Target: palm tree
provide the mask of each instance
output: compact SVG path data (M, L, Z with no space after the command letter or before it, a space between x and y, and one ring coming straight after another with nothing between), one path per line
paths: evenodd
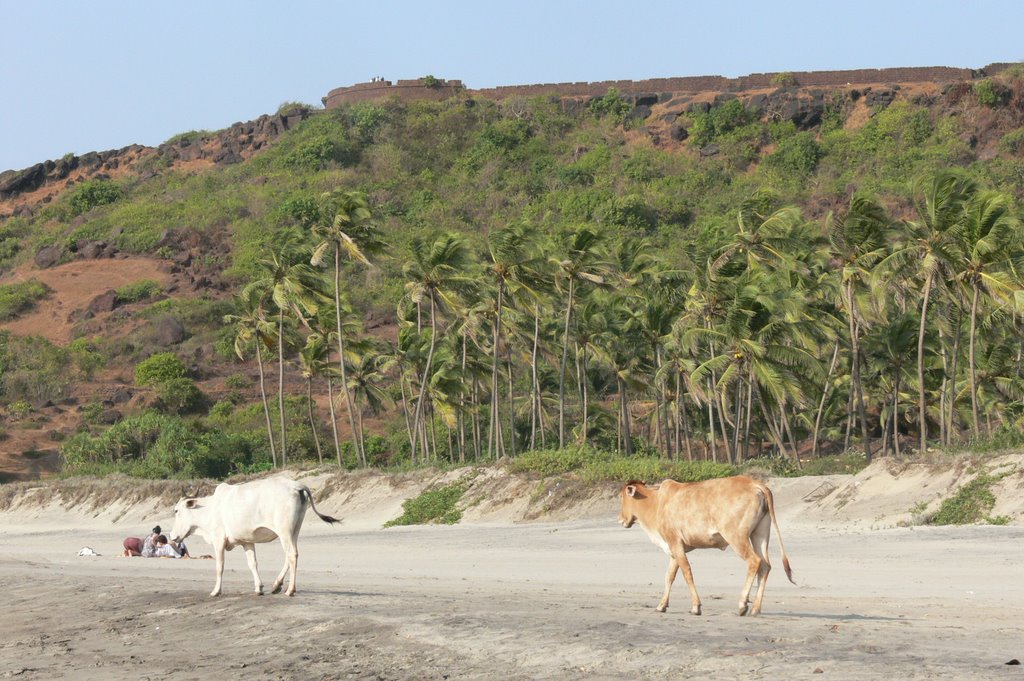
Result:
M1009 199L1005 195L990 191L978 191L967 204L961 239L962 257L957 267L957 278L971 289L969 340L969 366L973 437L980 437L976 356L977 321L980 295L983 291L991 298L1005 301L1020 287L1011 274L1014 259L1019 257L1019 219L1013 214Z
M323 457L317 424L314 417L313 398L313 379L326 371L327 350L323 337L317 334L310 334L306 339L306 343L299 352L299 362L301 374L306 381L307 389L307 414L318 456L318 462L322 465Z
M469 252L462 237L451 232L434 237L429 243L417 238L411 243L412 259L405 267L407 297L419 308L424 301L428 304L430 316L430 343L420 384L420 391L413 420L411 457L415 458L419 436L419 429L437 341L437 323L438 307L455 308L455 289L471 280L467 273L471 261Z
M286 316L290 314L304 323L307 316L315 315L322 296L319 292L319 280L315 271L307 264L308 256L303 250L298 235L289 230L282 233L279 248L258 263L264 275L247 285L241 295L261 295L269 298L275 305L277 312L278 386L278 402L280 425L280 443L282 466L287 463L284 399L284 368L285 324Z
M508 297L528 295L536 297L536 293L531 287L533 277L531 271L534 267L534 247L532 231L526 225L516 224L493 231L489 236L485 264L495 291L495 306L493 312L492 340L491 413L488 441L488 458L492 456L492 440L494 445L493 453L497 456L501 439L498 379L499 347L503 345L508 347L511 341L507 333L503 343L502 326L503 318L506 314L506 305ZM511 409L513 397L510 393L509 398ZM514 428L509 436L514 439Z
M355 425L352 402L348 390L345 361L345 336L342 327L341 274L341 259L343 254L351 260L367 265L371 264L368 256L382 252L385 246L371 222L371 212L364 194L353 191L344 192L335 191L323 194L320 199L319 212L320 218L313 227L313 233L321 240L314 249L310 262L315 266L321 265L328 250L333 256L334 272L333 293L336 316L336 338L338 346L338 364L349 423L357 458L365 461L365 453Z
M603 284L605 264L601 251L601 235L590 227L582 226L567 235L561 249L561 257L552 260L556 270L556 283L566 291L562 353L559 376L559 448L565 447L565 384L571 326L577 286L583 282Z
M861 376L861 365L860 332L866 325L866 320L857 303L859 290L869 280L872 269L886 257L890 221L881 205L871 199L861 196L853 196L847 215L838 217L829 214L826 219L826 229L829 239L831 256L841 263L841 308L846 309L850 342L851 390L851 400L856 406L861 427L862 441L866 458L871 461L871 449Z
M386 376L396 363L392 353L382 351L374 344L365 341L361 347L354 348L354 355L350 372L348 373L349 385L354 402L357 419L358 437L364 457L361 465L366 466L370 463L365 457L365 442L363 422L363 410L358 406L363 402L372 414L378 414L386 403L390 401L385 391L381 386Z
M879 278L886 277L894 271L909 268L915 277L923 281L917 351L918 402L920 451L927 451L927 385L925 381L925 341L929 305L935 284L945 285L946 278L957 258L957 245L958 226L962 224L965 216L964 204L977 190L976 183L959 170L943 170L931 176L924 177L915 182L913 194L918 220L906 223L909 241L884 259L875 270L874 277Z
M234 302L236 313L224 316L224 322L236 325L236 334L234 342L234 350L240 360L244 360L245 350L251 342L255 346L261 397L273 466L277 468L277 459L275 442L266 390L261 347L271 348L274 331L274 324L266 318L265 299L255 290L251 290L235 297Z

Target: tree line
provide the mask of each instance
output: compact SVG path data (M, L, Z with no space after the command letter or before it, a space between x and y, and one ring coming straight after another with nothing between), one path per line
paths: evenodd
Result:
M339 190L286 206L295 224L282 230L255 277L236 295L236 312L225 319L235 327L236 353L257 363L269 446L274 466L287 464L288 444L284 414L285 366L295 364L305 381L308 412L320 460L324 455L313 391L326 391L334 454L343 463L338 423L346 422L357 463L368 466L364 416L385 411L401 422L411 460L485 461L533 450L587 444L628 454L655 453L670 459L708 459L733 463L769 452L792 459L856 445L868 456L983 439L1002 429L1017 430L1022 409L1021 338L1017 313L1022 300L1020 216L1010 197L981 186L960 170L945 170L922 178L912 186L913 205L898 219L876 198L855 194L846 209L815 223L763 190L739 205L735 228L722 245L694 252L688 262L667 263L648 239L587 224L544 230L525 221L496 228L479 241L449 231L413 239L405 253L390 252L363 193ZM405 291L395 307L399 334L394 343L366 334L348 296L352 277L387 257L400 262ZM278 420L273 422L267 372L276 370Z

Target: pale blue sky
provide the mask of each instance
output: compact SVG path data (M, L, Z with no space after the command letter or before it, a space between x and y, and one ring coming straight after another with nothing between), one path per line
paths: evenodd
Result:
M218 129L274 111L285 100L318 104L329 89L381 76L390 80L431 76L462 79L471 88L516 84L701 75L738 76L758 72L921 66L982 67L993 62L1024 60L1024 3L1019 0L941 0L830 2L826 0L783 2L714 1L524 0L499 4L483 0L376 0L359 3L295 0L231 2L180 0L159 3L131 0L0 0L0 169L18 169L71 152L101 151L137 143L155 146L175 134L194 129Z

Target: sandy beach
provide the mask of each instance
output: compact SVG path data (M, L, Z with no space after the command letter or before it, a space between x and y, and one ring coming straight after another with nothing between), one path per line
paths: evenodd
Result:
M1020 678L1021 669L1006 662L1024 659L1024 611L1019 583L1024 557L1024 527L866 527L834 520L806 500L817 480L773 481L782 531L798 585L787 583L773 536L773 565L761 618L738 617L734 611L745 568L731 550L690 553L705 615L690 616L685 585L679 577L668 613L655 612L667 560L638 527L627 531L616 524L617 501L609 495L577 518L540 522L470 520L459 525L380 529L380 513L351 513L341 527L324 525L310 512L301 535L297 596L256 596L241 549L228 553L223 596L212 599L213 561L116 558L122 537L147 530L165 509L137 507L113 520L102 512L15 506L0 515L0 576L7 598L0 624L0 678L39 679L233 679L667 679L694 678L975 679ZM268 584L283 563L278 543L258 546L261 574ZM343 496L317 502L326 513L346 510ZM200 538L191 539L192 553L209 550ZM81 547L91 546L100 556L78 557Z

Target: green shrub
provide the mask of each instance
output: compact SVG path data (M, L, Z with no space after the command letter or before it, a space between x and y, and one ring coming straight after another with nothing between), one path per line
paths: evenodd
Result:
M210 429L197 422L149 411L122 420L97 436L79 432L60 446L66 472L73 474L87 474L103 471L117 470L136 477L165 478L173 477L190 478L206 477L223 478L255 461L248 439L216 429Z
M780 72L772 75L770 82L771 85L777 87L789 87L797 85L797 80L791 72Z
M524 453L510 462L510 469L517 472L530 472L545 476L552 476L573 473L588 482L624 482L630 479L637 479L654 482L669 478L684 482L695 481L728 476L736 473L736 469L730 465L704 461L700 462L669 461L653 456L643 456L625 457L606 451L584 446L573 446L558 450L537 450Z
M778 145L776 151L765 159L765 163L769 167L796 177L805 177L815 171L825 152L815 139L813 134L805 131L783 139Z
M82 376L87 380L91 380L97 370L103 368L106 364L106 356L97 349L97 339L90 340L83 338L78 338L68 344L67 350Z
M115 290L116 297L118 304L128 304L137 302L148 299L156 295L162 291L162 287L158 282L151 280L141 280L136 282L122 286Z
M253 386L253 382L248 375L240 373L234 373L225 378L225 386L230 389L235 390L247 389Z
M15 336L0 330L0 398L9 402L20 400L36 405L59 400L64 394L71 380L69 369L71 358L67 349L56 346L44 338L36 336Z
M606 94L600 97L597 97L590 101L588 108L591 114L599 118L607 117L618 124L622 124L632 107L628 102L624 100L615 88L609 88Z
M137 385L144 386L156 386L171 380L185 377L186 368L180 359L173 352L165 352L155 354L138 364L135 369L135 380Z
M80 184L73 192L69 201L70 208L74 215L80 215L95 207L113 203L123 198L124 192L118 185L109 180L90 179Z
M1000 140L999 144L1001 149L1005 152L1012 154L1019 154L1024 147L1024 128L1019 128L1004 135Z
M162 408L166 413L179 414L194 413L200 411L205 407L206 401L205 395L198 388L192 380L186 377L166 379L156 385L156 392Z
M191 130L174 135L166 140L163 145L176 145L184 142L193 143L213 136L215 134L208 130Z
M986 78L975 83L973 87L974 91L979 103L985 106L993 108L1004 106L1009 103L1013 92L1005 85L991 78Z
M402 515L385 523L384 528L388 527L431 523L446 524L457 524L461 518L462 513L456 506L466 491L467 485L466 481L459 481L443 487L422 492L418 497L404 501Z
M37 301L46 297L52 291L46 284L35 279L30 279L19 283L0 285L0 321L8 321L31 310Z
M753 123L757 117L755 112L746 108L739 99L733 99L711 109L707 112L696 116L690 134L695 144L699 146L705 146L719 137L739 128Z
M988 514L995 505L995 497L991 491L990 487L1002 477L985 474L981 474L960 488L955 495L944 500L939 509L928 523L934 525L955 525L979 523L996 524L1006 524L1007 520L1003 517L992 518Z

